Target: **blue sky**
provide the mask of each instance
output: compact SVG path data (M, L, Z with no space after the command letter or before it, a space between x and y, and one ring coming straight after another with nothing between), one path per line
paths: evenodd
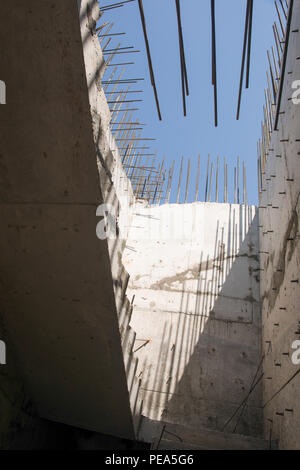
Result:
M143 137L152 137L158 140L150 144L153 150L157 150L159 157L166 155L167 165L171 165L174 159L177 170L170 201L174 201L177 185L181 157L185 156L184 182L186 175L188 158L191 159L192 172L190 186L189 202L194 199L194 188L198 153L201 157L200 182L200 200L203 200L206 174L207 154L211 154L211 159L215 164L218 154L222 162L225 156L229 167L229 181L230 201L233 202L233 172L237 157L246 163L248 203L257 204L257 141L261 135L262 108L264 101L264 89L266 85L267 56L266 51L273 43L272 25L275 19L276 12L273 0L254 0L252 55L250 81L250 88L243 90L240 120L236 121L236 112L243 40L246 0L216 0L217 62L219 110L219 126L215 129L213 121L213 88L211 84L211 41L210 0L181 0L182 21L190 94L187 100L187 116L183 118L176 10L174 0L143 0L155 75L163 120L158 120L152 88L150 82L144 41L137 2L129 3L123 7L105 12L100 22L109 21L115 23L110 32L126 32L126 35L113 38L107 48L114 48L120 40L121 47L133 46L142 52L138 54L121 54L114 57L114 62L126 62L134 60L135 64L128 66L124 77L144 77L145 81L132 86L131 89L143 89L143 103L136 103L139 109L135 116L147 124ZM100 6L115 2L114 0L100 1ZM220 192L222 192L222 172L221 170Z

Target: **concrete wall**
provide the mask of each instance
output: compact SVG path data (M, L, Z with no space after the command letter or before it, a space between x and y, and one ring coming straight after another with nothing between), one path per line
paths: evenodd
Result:
M88 88L94 140L97 154L97 163L103 200L107 210L117 223L116 233L107 239L110 262L110 266L114 290L116 308L118 316L124 362L130 399L131 408L135 427L138 427L141 405L138 395L140 383L135 374L138 359L132 355L132 349L135 339L135 333L129 325L132 311L132 307L126 295L126 291L129 276L122 262L122 255L131 222L132 207L135 201L130 181L127 177L123 167L118 148L110 129L111 114L101 82L102 77L105 70L105 64L98 37L95 30L97 23L101 17L98 1L92 0L82 0L80 12L83 49Z
M58 2L30 0L26 2L17 0L12 4L3 4L1 12L0 42L3 47L0 62L1 77L7 85L7 104L0 107L0 216L1 224L0 247L0 311L5 340L16 357L18 374L39 415L57 421L118 436L133 438L134 434L118 319L119 308L116 304L116 293L111 265L111 246L96 238L96 207L107 198L111 182L104 188L103 177L100 187L97 160L101 160L95 141L93 112L90 107L89 94L93 80L86 71L79 26L86 23L85 11L78 16L77 2L70 0ZM103 94L96 98L100 107L105 105ZM84 45L91 37L91 32L84 38ZM94 22L92 13L88 19L89 24ZM101 136L105 122L100 122Z
M291 362L293 340L300 339L299 294L299 179L300 107L291 101L292 81L300 79L300 1L296 0L282 102L279 132L273 133L260 196L259 223L256 208L236 205L203 203L149 207L135 200L109 127L110 114L101 82L105 66L95 29L100 13L97 0L55 2L32 0L16 0L12 5L2 4L0 24L0 79L6 83L7 104L0 107L0 339L7 343L7 365L0 367L0 447L59 445L58 440L72 446L74 440L87 446L76 430L57 427L39 417L127 438L134 438L142 404L144 417L190 427L222 430L248 393L253 380L261 378L260 361L264 352L263 377L247 401L224 430L255 436L261 435L263 403L265 437L279 440L279 448L300 448L299 367ZM96 207L106 203L118 220L121 234L106 240L96 239ZM262 353L259 281L260 275L263 318ZM93 445L99 448L99 440L94 436Z
M134 206L132 224L123 259L130 276L127 295L132 297L134 309L131 324L136 333L134 350L139 359L137 374L141 379L141 393L143 400L143 415L153 420L164 421L196 428L202 427L221 430L248 393L258 368L261 356L261 339L259 291L258 219L256 208L227 204L199 203L148 207L141 201ZM239 412L226 428L226 432L235 429L238 433L259 436L262 432L261 387L260 383L251 395L236 428Z
M300 79L300 63L299 59L300 43L300 1L296 0L294 4L294 12L292 21L290 39L279 123L279 130L272 133L268 158L264 173L259 212L260 222L260 239L262 279L261 286L263 325L263 351L265 355L264 366L264 412L265 434L279 440L279 449L300 449L300 410L299 401L300 379L300 365L293 364L291 358L293 353L292 344L295 340L300 339L300 308L299 273L300 263L299 234L300 146L300 104L294 104L291 99L293 91L292 82Z

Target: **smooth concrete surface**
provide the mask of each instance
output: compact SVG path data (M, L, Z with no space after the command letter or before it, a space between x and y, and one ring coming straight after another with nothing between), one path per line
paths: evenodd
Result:
M197 429L201 427L221 430L248 393L259 366L261 354L261 329L259 295L258 217L255 207L237 205L209 203L177 204L147 207L143 202L138 202L134 207L132 224L123 258L124 264L130 275L127 292L133 303L133 312L131 324L136 333L134 352L139 358L137 373L141 378L141 393L143 400L143 415L153 420L174 423ZM238 412L226 428L229 433L234 429L241 434L260 436L262 432L261 386L260 382L247 401L242 413Z
M25 1L17 0L12 4L5 3L1 7L0 43L4 45L0 59L1 78L7 85L7 104L0 107L0 167L0 212L1 224L0 247L0 309L5 339L16 354L18 366L28 393L42 417L84 428L118 436L133 438L134 432L124 365L108 243L96 238L96 208L103 200L99 182L99 175L89 99L89 81L86 76L79 20L84 21L84 17L78 14L77 2L70 0L59 2L31 0Z
M300 144L300 104L294 104L291 98L295 90L292 86L293 80L300 80L300 0L295 0L288 53L278 130L272 133L266 166L264 171L259 213L260 227L261 275L262 318L264 363L263 397L265 432L266 437L271 435L278 440L280 449L300 449L300 407L299 403L300 383L300 365L292 364L292 343L300 338L300 292L299 288L300 252L299 238Z

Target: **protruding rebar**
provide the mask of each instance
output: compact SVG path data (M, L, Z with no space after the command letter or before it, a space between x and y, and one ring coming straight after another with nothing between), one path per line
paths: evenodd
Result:
M198 162L197 171L196 186L195 197L195 201L198 201L199 182L200 166L200 155L198 155Z
M237 121L239 119L240 111L241 100L243 83L246 54L247 42L248 38L249 24L250 1L251 0L247 0L247 4L245 21L244 38L243 46L242 59L241 67L240 80L239 91L238 100L237 113L236 117Z
M215 17L215 0L211 0L211 13L212 35L212 84L214 88L214 123L216 128L218 125L218 111L217 90L217 75L216 54L216 38Z
M187 177L186 184L185 199L185 203L187 203L188 199L188 192L189 184L190 174L191 162L189 158L188 162L188 166Z
M180 193L180 188L182 175L183 163L183 158L182 156L181 163L180 172L179 177L178 186L176 202L177 204L179 203Z
M145 42L148 61L149 70L150 74L151 84L153 88L159 120L162 120L159 103L157 91L154 74L151 55L150 50L149 42L147 34L146 24L144 12L143 4L142 0L138 0L141 19Z

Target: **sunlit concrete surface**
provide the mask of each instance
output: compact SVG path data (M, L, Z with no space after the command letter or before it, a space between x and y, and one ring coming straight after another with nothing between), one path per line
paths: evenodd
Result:
M149 418L197 428L202 427L221 430L249 390L260 363L261 341L259 290L258 218L256 207L249 206L209 203L198 203L182 205L173 204L156 207L148 207L141 203L135 205L132 225L123 258L126 267L130 275L128 295L133 297L133 315L131 325L136 332L135 353L140 358L137 373L142 377L143 405L143 414ZM239 420L234 419L230 424L228 430L236 429L241 434L260 436L262 431L261 388L260 383L251 396Z
M279 449L300 449L300 410L299 401L300 379L300 366L292 363L292 342L300 338L300 300L299 279L300 261L299 240L300 142L300 104L294 104L291 98L294 91L292 87L293 81L300 79L300 62L299 58L300 44L300 1L294 1L294 12L292 20L290 38L278 130L272 133L266 165L264 169L259 213L260 227L261 272L262 323L263 335L264 369L265 374L263 399L265 431L266 436L271 435L279 441Z

